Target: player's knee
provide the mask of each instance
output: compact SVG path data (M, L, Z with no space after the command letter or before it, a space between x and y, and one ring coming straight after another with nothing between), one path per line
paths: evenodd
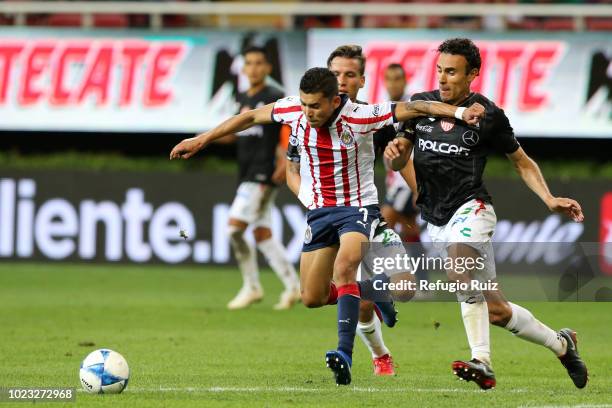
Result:
M371 311L373 311L373 303L362 299L360 302L359 306L360 308L360 315L363 311L363 313L367 313Z
M489 322L494 325L504 327L508 324L512 316L512 309L508 303L504 302L505 303L496 303L488 305L489 317Z
M254 238L257 243L264 241L270 238L271 238L272 234L270 229L266 227L258 227L253 230L253 234Z
M308 308L317 308L322 306L326 304L325 303L321 296L318 296L318 295L308 291L302 291L301 294L301 299L303 304Z
M244 238L244 230L231 224L228 228L228 234L230 241L232 247L235 253L236 257L240 258L241 256L245 256L249 251L248 245Z

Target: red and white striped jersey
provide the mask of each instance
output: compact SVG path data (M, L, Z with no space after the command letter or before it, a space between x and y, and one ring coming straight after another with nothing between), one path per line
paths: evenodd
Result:
M301 110L300 97L292 96L281 99L275 103L272 115L274 121L290 125L291 129L290 144L298 149L300 156L300 171L301 181L298 199L309 209L339 206L364 206L378 203L378 195L374 180L374 157L373 132L396 121L394 114L395 105L389 102L381 104L367 105L353 103L343 94L341 105L333 114L326 127L320 128L311 128Z

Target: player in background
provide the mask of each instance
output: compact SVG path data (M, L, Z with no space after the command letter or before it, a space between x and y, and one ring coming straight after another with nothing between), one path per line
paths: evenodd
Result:
M386 189L385 202L381 208L382 215L390 226L398 231L404 242L419 242L419 237L420 231L416 222L416 216L418 212L413 203L413 194L410 187L399 173L392 170L389 165L388 160L384 160L387 172L385 182ZM405 101L409 100L409 96L405 92L407 84L406 75L403 68L400 64L394 63L387 66L384 72L384 84L390 101Z
M259 277L256 250L245 240L245 231L249 225L254 226L253 233L257 248L262 252L271 268L283 283L284 289L274 309L279 310L288 309L300 299L299 280L294 267L288 259L286 251L279 239L272 236L271 225L271 213L278 185L284 182L285 172L285 151L279 143L279 135L282 131L280 124L266 124L255 126L236 134L239 171L239 186L229 213L228 229L231 245L243 278L243 284L238 293L226 306L230 309L241 309L261 300L264 294ZM284 96L281 91L266 84L266 79L272 69L264 49L256 46L250 46L243 51L244 64L243 72L248 79L250 86L246 92L237 94L237 101L240 112L249 111L271 103Z
M486 115L477 127L460 120L428 118L414 119L414 131L408 138L394 139L388 146L384 154L396 170L404 168L414 145L414 166L419 192L417 202L423 218L429 223L427 228L433 244L443 257L484 258L484 269L473 268L470 274L447 271L451 280L465 281L470 278L483 281L495 279L495 262L491 241L497 221L491 199L482 181L487 156L492 149L505 153L527 186L538 195L551 211L564 214L576 222L582 222L584 218L580 205L573 199L552 196L537 164L522 149L503 110L482 95L470 91L470 85L479 74L481 63L479 50L471 40L457 38L444 41L439 47L437 66L439 90L412 95L412 101L423 100L448 103L461 108L478 102L486 107ZM576 387L583 388L588 380L587 367L579 356L575 331L566 328L556 332L535 318L530 311L506 300L501 291L473 291L458 292L465 329L472 354L471 361L455 361L452 365L454 373L462 379L475 381L482 389L492 388L497 383L491 365L489 331L489 323L502 327L521 338L548 348L559 358Z
M408 243L413 256L420 256L426 252L420 243L420 228L417 222L418 209L415 205L416 180L414 178L414 170L406 174L413 175L407 183L400 173L393 171L388 160L383 158L386 172L385 185L385 202L380 209L383 217L390 227L399 232L402 241ZM410 99L406 92L407 80L405 71L401 64L393 63L387 66L384 72L384 85L390 101L406 101ZM417 283L422 280L428 281L428 271L420 267L415 273ZM417 290L415 294L415 299L427 299L431 297L429 292ZM406 168L413 169L412 157L410 157ZM398 133L402 134L404 131L403 126L398 126Z
M351 382L352 353L359 312L359 302L362 295L369 296L374 293L375 282L370 281L368 286L356 284L356 273L362 257L361 246L371 239L380 216L377 193L373 175L374 154L372 132L398 121L404 121L423 115L453 117L458 115L457 108L443 103L411 102L362 105L352 103L346 95L339 95L337 79L327 68L311 68L302 76L300 83L300 95L287 97L260 108L234 116L209 131L182 141L171 150L170 159L188 159L218 138L259 125L277 122L291 125L291 144L299 149L301 156L299 164L289 163L290 171L300 171L300 186L288 184L308 210L307 219L308 223L300 262L302 301L308 307L319 307L329 304L337 304L338 349L326 352L326 362L334 374L337 384L347 385ZM476 104L461 112L461 117L469 123L476 124L484 113L483 106Z

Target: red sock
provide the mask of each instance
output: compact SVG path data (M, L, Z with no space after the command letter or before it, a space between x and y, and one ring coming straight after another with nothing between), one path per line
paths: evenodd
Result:
M416 243L420 242L420 238L419 235L409 235L411 236L406 236L404 240L405 242Z
M328 299L326 304L328 305L332 305L337 303L338 293L338 291L335 284L332 282L330 285L330 291Z
M360 298L360 289L358 284L356 283L351 283L353 284L348 284L341 286L337 288L337 298L341 297L345 295L351 295Z

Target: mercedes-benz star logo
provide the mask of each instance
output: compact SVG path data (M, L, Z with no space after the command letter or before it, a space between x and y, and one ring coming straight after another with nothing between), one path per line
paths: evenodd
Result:
M474 146L478 143L479 139L479 137L478 133L477 133L472 130L469 130L462 134L462 139L465 145L470 146Z

